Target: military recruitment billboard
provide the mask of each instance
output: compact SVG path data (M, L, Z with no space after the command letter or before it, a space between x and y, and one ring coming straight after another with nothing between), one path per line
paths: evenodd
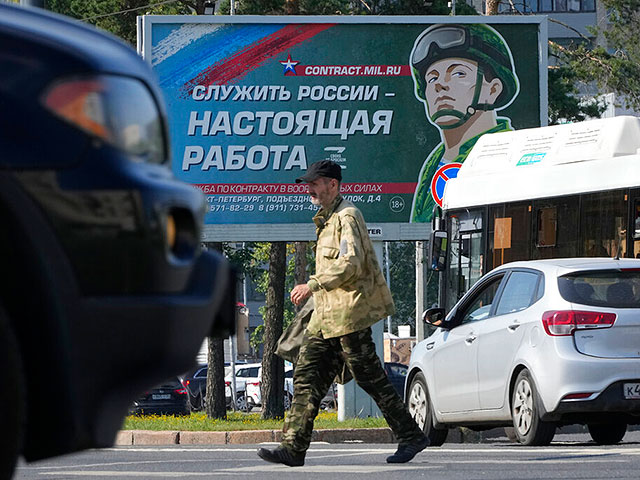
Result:
M547 113L546 78L546 20L542 17L299 17L141 16L139 49L157 73L168 105L174 172L177 177L200 188L207 196L206 230L212 240L251 240L298 239L296 232L304 231L317 208L309 202L305 185L295 183L312 162L323 159L335 160L343 169L342 194L361 209L369 225L379 225L379 234L387 240L414 240L423 237L435 204L440 204L447 178L454 177L476 140L484 133L545 125Z

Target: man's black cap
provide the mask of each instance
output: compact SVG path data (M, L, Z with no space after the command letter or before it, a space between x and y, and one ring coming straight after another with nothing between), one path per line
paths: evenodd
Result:
M310 165L305 175L302 176L296 179L296 183L309 182L313 181L320 177L334 178L341 182L342 178L341 167L336 163L330 160L321 160Z

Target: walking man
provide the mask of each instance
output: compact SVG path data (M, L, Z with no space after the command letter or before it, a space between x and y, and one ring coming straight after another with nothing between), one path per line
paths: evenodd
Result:
M393 313L394 307L390 292L378 264L363 216L355 206L340 195L341 169L335 162L324 160L311 164L306 174L295 181L308 183L312 203L322 207L313 218L317 232L316 272L307 283L295 286L291 292L291 300L297 306L313 294L315 309L309 322L294 372L294 396L291 409L285 421L282 444L274 450L259 448L258 455L266 461L293 466L302 466L311 440L313 425L321 400L344 362L356 381L376 402L399 442L398 450L386 460L390 463L406 463L428 446L429 442L408 411L386 376L375 348L370 327L381 319Z

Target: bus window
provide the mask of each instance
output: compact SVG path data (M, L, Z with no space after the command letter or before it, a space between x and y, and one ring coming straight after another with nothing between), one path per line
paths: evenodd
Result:
M575 196L561 198L538 200L533 203L536 221L535 232L536 237L530 259L536 259L574 257L578 255L579 245L578 237L579 231L579 198Z
M589 194L584 195L582 199L581 230L582 256L593 257L611 257L615 256L620 245L620 257L625 256L626 246L625 236L627 221L627 209L625 199L625 193L621 191Z
M557 242L557 211L556 207L538 208L537 215L537 230L536 247L555 247Z
M482 213L478 211L453 212L449 218L450 232L449 236L450 240L449 257L447 267L445 294L445 308L451 308L464 293L481 278L483 273L482 236Z
M489 241L490 269L509 262L529 259L530 243L530 234L531 210L529 202L516 204L494 206L489 209Z

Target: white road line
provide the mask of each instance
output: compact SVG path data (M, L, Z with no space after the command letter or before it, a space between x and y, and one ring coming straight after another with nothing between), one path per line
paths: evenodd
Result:
M449 453L459 455L473 454L492 455L501 455L531 453L552 453L556 455L612 454L631 455L640 455L640 448L625 448L615 447L609 448L595 447L573 447L569 448L561 447L516 447L495 447L484 449L465 449L437 448L424 450L421 455ZM236 447L226 448L222 447L202 448L204 447L186 448L182 447L166 448L118 447L120 448L103 449L124 452L140 453L173 452L257 452L256 448ZM385 448L364 448L360 447L354 448L347 447L339 448L322 448L314 449L312 444L308 454L333 452L340 453L350 452L357 453L392 453L396 451L396 446Z
M168 472L148 472L126 471L60 471L56 472L43 472L39 475L51 475L67 477L79 477L83 478L92 477L121 477L165 478L203 477L221 475L227 476L234 475L246 475L246 473L236 473L231 471L197 472L186 472L182 471Z

